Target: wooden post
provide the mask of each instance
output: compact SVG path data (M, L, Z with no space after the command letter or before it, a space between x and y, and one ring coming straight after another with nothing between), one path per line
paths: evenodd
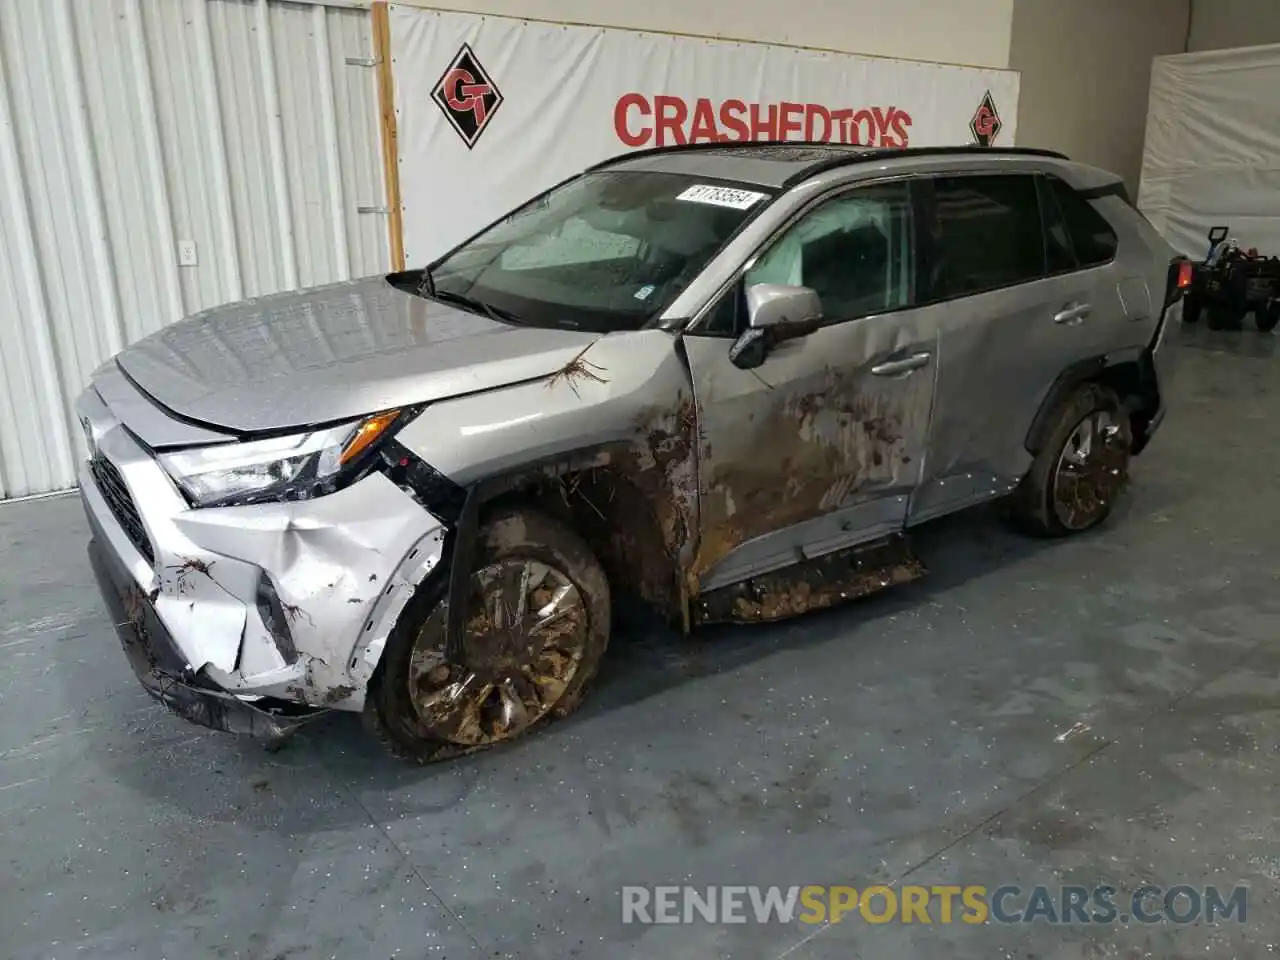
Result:
M391 43L387 0L375 0L371 8L374 50L376 62L381 139L391 262L394 271L405 270L402 205L400 191L398 138L391 57Z

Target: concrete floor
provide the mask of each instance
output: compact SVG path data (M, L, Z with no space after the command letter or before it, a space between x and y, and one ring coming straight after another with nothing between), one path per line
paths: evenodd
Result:
M689 645L661 635L618 640L594 696L579 715L511 748L423 770L388 761L352 719L326 720L281 754L185 725L149 702L130 673L90 580L79 504L69 497L0 508L0 955L17 958L555 958L1166 958L1267 956L1280 941L1276 883L1280 881L1280 594L1276 593L1280 551L1280 353L1272 336L1186 331L1182 373L1169 422L1137 464L1131 491L1105 531L1049 545L1011 536L984 510L934 524L920 540L933 574L915 586L778 628L722 630ZM623 926L619 891L622 884L865 884L889 883L1068 884L1250 884L1248 921L1211 927L920 925Z

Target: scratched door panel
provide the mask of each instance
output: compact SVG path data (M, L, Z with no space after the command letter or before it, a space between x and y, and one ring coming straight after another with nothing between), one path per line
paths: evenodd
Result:
M686 337L700 426L699 473L701 536L695 571L703 588L709 589L902 527L909 496L919 480L933 397L933 359L937 331L929 313L911 310L835 324L776 347L760 368L740 371L728 360L729 340L706 337ZM923 365L887 376L871 372L874 366L923 354L930 358Z
M942 300L925 309L936 314L939 340L935 410L921 483L910 510L911 524L1008 492L1030 465L1025 439L1041 403L1060 374L1071 365L1106 352L1110 332L1123 312L1110 266L1080 269L1059 209L1042 201L1042 184L1031 174L984 174L935 177L930 208L935 268L929 298Z
M937 381L937 412L930 438L920 503L913 513L945 505L945 491L931 489L939 480L950 484L955 497L964 497L962 477L973 476L976 494L1003 482L1013 482L1029 467L1030 457L1024 441L1040 404L1060 374L1072 364L1105 353L1119 303L1114 284L1099 276L1106 270L1057 277L926 308L937 312L940 335ZM1089 304L1093 313L1077 324L1055 322L1055 316L1071 304Z

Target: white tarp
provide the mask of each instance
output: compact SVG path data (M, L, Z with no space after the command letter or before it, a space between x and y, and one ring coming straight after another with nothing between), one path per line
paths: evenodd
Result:
M832 140L888 146L966 144L980 136L1002 146L1014 143L1019 81L1016 72L861 57L776 46L527 21L391 5L389 11L406 260L411 267L432 259L539 191L594 163L629 150L688 141L756 139Z
M1158 57L1154 60L1138 206L1170 243L1186 254L1201 258L1208 252L1207 232L1214 225L1227 225L1243 247L1255 247L1266 255L1280 255L1280 44Z

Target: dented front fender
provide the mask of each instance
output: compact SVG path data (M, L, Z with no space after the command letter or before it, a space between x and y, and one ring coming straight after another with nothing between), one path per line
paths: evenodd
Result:
M212 559L208 575L186 569L185 580L198 583L217 578L219 557L248 566L271 579L284 624L265 623L255 596L239 652L239 675L221 665L215 680L233 687L274 666L279 647L269 628L287 632L301 668L276 682L280 694L319 705L357 708L362 704L369 644L398 592L405 593L439 560L444 537L441 523L381 473L373 473L346 489L315 500L189 511L175 519L176 526Z

